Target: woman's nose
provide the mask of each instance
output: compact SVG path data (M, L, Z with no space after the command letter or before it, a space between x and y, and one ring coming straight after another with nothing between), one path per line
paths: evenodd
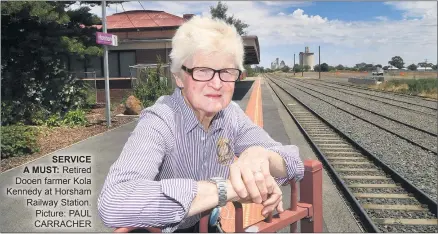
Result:
M222 82L219 76L219 73L215 73L215 75L214 75L212 80L210 82L211 86L216 89L218 89L222 87Z

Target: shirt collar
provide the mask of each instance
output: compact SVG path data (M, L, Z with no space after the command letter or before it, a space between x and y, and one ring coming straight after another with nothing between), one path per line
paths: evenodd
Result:
M186 133L188 133L196 127L198 126L202 128L202 127L194 112L190 107L185 101L180 88L176 88L174 93L173 95L176 101L176 103L180 109L182 115L184 128ZM225 117L224 110L221 110L221 111L217 113L215 117L213 118L210 129L211 132L222 129L223 126L225 122Z

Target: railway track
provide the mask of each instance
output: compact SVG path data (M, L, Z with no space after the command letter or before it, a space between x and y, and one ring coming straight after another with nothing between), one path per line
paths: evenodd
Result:
M369 112L373 114L387 119L410 128L427 134L433 137L438 137L437 133L420 127L414 126L410 123L408 123L405 121L398 120L386 114L379 113L376 111L370 110L369 108L365 108L351 102L334 96L309 87L304 86L297 81L293 81L289 79L284 78L280 78L281 81L296 86L294 87L299 86L303 88L304 89L312 91L331 98L341 102L345 103L361 110ZM309 95L316 96L308 92L301 89L302 91L307 92ZM431 126L428 127L432 129L435 131L437 130Z
M357 85L349 84L338 82L330 82L321 80L317 80L320 82L329 85L339 85L337 86L347 87L359 90L364 90L373 92L376 94L380 94L378 95L371 95L380 98L384 97L383 98L395 101L413 105L426 108L437 111L437 100L431 99L432 98L427 98L405 94L392 92L388 91L380 90L373 89ZM380 96L381 93L381 95L388 94L392 96L399 96L406 100L403 100L391 98L387 96ZM423 104L415 103L419 101L423 102ZM357 91L355 92L362 93L364 92Z
M329 172L348 201L367 232L437 232L437 203L432 199L375 156L364 149L361 145L349 138L325 120L276 82L268 78L266 81L280 100Z
M378 96L373 95L368 92L359 92L349 88L336 87L328 84L323 84L319 82L311 82L303 80L299 81L306 84L315 85L313 86L321 87L339 92L350 95L355 95L361 98L365 99L370 100L399 108L421 114L435 117L437 113L437 109L427 107L423 107L415 106L413 104L404 102L399 100L395 101L387 101L386 98L382 98ZM402 105L405 104L405 106Z
M314 95L303 89L293 84L295 88L326 103L339 109L347 113L352 115L361 120L371 124L400 138L408 142L413 145L417 146L424 150L437 154L436 139L437 134L425 131L421 129L419 130L415 127L408 124L402 123L402 124L411 130L403 132L401 128L395 127L390 128L384 125L385 123L382 121L372 121L360 115L359 113L337 106L330 102ZM388 121L392 121L398 123L401 121L394 120L385 116L381 116L379 113L378 116L383 118ZM347 104L358 108L363 111L370 112L369 110L347 103ZM281 80L280 81L290 85L287 81Z

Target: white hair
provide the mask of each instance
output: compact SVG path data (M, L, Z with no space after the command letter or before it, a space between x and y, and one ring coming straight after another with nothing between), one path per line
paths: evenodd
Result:
M218 52L232 55L235 61L234 62L237 68L243 71L244 49L243 41L241 37L234 26L226 23L225 21L204 17L194 16L194 17L180 26L176 32L172 40L172 50L170 54L171 64L171 73L177 73L181 71L181 67L186 60L191 59L194 54L199 52L206 53L211 53Z

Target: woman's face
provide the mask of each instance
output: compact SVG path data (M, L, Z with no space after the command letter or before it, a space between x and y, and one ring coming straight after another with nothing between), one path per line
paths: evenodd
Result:
M193 109L197 112L201 112L205 115L210 116L215 114L226 107L231 102L234 91L235 83L233 82L224 82L220 80L218 72L210 81L197 81L192 78L192 75L185 71L182 71L182 79L176 79L177 85L183 88L182 92ZM235 68L233 56L216 53L207 55L198 53L194 55L192 60L184 64L183 65L190 69L194 67L205 67L212 68L217 70L225 68Z

